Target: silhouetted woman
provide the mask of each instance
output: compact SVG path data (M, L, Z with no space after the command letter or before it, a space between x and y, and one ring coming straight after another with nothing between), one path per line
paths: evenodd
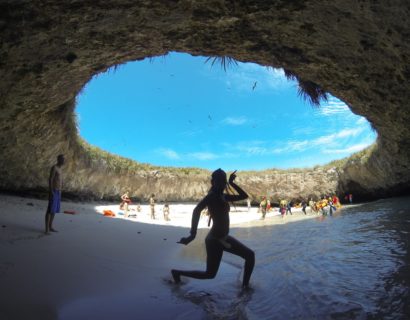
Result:
M195 238L201 211L207 207L210 215L213 221L212 227L205 240L207 255L207 262L206 271L197 271L171 270L173 278L176 283L180 283L180 277L184 276L199 279L210 279L215 277L219 268L222 257L224 251L237 255L245 259L245 263L242 287L247 287L255 264L255 256L253 251L231 236L229 234L229 215L230 207L228 202L243 200L249 197L239 186L234 183L236 177L235 172L230 175L228 185L226 173L220 168L212 173L211 188L208 194L201 200L193 211L190 236L183 238L178 242L187 245ZM230 184L239 195L232 195L223 192Z

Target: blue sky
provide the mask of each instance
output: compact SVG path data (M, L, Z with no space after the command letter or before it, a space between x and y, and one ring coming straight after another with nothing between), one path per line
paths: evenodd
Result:
M206 57L194 57L187 54L172 53L167 56L127 63L114 70L95 76L77 98L77 112L80 134L86 141L107 151L142 162L157 165L184 167L198 167L212 170L220 167L227 170L258 170L270 168L282 168L309 167L345 157L366 147L374 142L377 136L365 119L352 113L342 101L332 97L319 108L314 108L297 96L297 83L285 79L282 69L271 69L250 63L240 63L230 66L226 71L218 64L205 63Z

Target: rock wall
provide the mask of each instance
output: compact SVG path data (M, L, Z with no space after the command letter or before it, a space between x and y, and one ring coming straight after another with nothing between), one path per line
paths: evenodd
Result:
M300 194L307 196L309 192L352 191L360 196L371 198L409 192L410 186L410 112L409 108L410 94L410 40L410 2L406 0L369 1L337 0L326 1L314 0L251 0L247 1L209 0L118 1L88 0L45 1L35 0L2 0L0 4L0 151L0 188L6 190L43 190L46 186L49 167L60 152L67 155L67 191L77 194L111 197L123 189L132 188L137 196L144 197L153 187L161 196L176 199L196 200L208 185L208 173L199 170L196 174L187 175L174 169L161 169L163 175L154 179L146 169L137 172L119 171L107 166L95 166L79 140L73 118L76 96L93 76L118 64L164 54L171 51L185 52L195 55L230 57L240 61L257 63L265 66L282 67L297 75L300 80L312 82L347 103L353 112L366 117L377 131L379 138L372 154L364 159L352 158L342 167L334 168L331 173L318 176L313 170L304 180ZM280 192L279 183L266 172L246 173L248 186L255 192Z

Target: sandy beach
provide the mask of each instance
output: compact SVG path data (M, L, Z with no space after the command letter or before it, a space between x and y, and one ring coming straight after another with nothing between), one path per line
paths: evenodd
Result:
M175 243L183 236L188 235L194 204L170 204L170 222L164 222L161 205L156 206L157 220L150 220L148 205L143 205L136 218L125 218L119 213L118 205L98 203L86 203L62 202L62 211L75 211L75 214L57 213L54 226L59 232L44 236L44 217L47 201L0 194L0 291L0 318L4 320L14 319L194 319L203 317L201 308L178 297L178 287L170 283L170 269L177 266L192 267L205 264L189 253L195 250L204 250L203 241L207 227L207 217L201 219L199 228L203 229L192 244L185 246ZM231 228L246 228L263 226L269 224L282 224L318 217L312 214L306 216L296 209L293 215L282 219L277 211L269 212L262 222L255 206L250 212L244 207L231 208ZM117 213L116 218L106 217L101 212L106 209L110 209Z

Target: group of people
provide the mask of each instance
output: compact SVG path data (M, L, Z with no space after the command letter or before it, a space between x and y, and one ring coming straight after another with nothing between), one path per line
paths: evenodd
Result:
M119 210L124 210L124 216L127 217L135 217L136 219L136 213L130 214L130 211L142 212L141 205L138 203L135 209L130 207L131 201L132 203L130 196L129 198L129 193L127 190L121 197L121 202L119 206ZM150 215L151 219L155 220L156 218L155 211L156 207L155 194L151 194L149 200L150 211ZM163 206L162 210L163 212L163 216L165 221L170 221L170 208L168 203L166 202Z
M292 215L292 208L301 208L303 213L307 215L306 207L309 207L311 212L324 215L331 214L335 211L342 206L340 200L336 195L331 196L327 196L327 195L316 201L311 198L310 197L309 201L303 200L295 204L291 201L284 199L279 201L278 211L279 211L282 217L284 217L289 214ZM260 203L259 207L259 211L261 214L261 219L265 219L267 213L273 210L270 199L264 196L263 196ZM350 194L346 197L351 204L352 202L352 195Z
M318 214L327 215L331 215L338 209L342 207L342 205L339 199L336 195L332 195L334 196L324 196L320 199L317 201L313 201L312 197L309 201L309 208L310 206L312 212L314 212Z
M259 212L262 214L261 217L262 220L265 219L267 213L273 210L270 199L264 196L263 196L259 206ZM280 200L278 209L282 216L284 216L288 214L288 213L292 215L292 210L291 210L293 205L292 202L285 200ZM305 208L301 209L304 210Z

